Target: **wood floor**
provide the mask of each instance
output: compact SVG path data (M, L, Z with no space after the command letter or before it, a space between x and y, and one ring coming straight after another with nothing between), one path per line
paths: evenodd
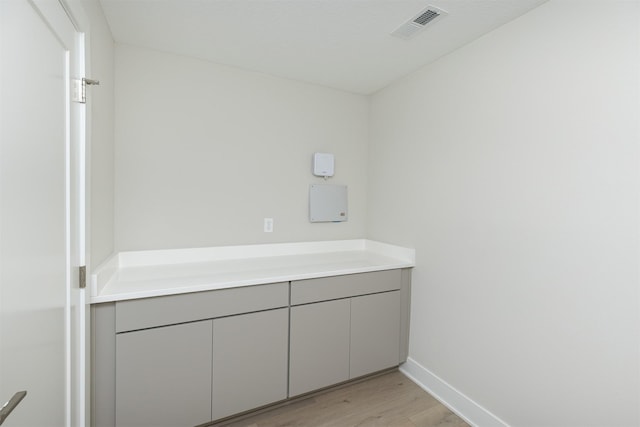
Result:
M469 427L465 422L398 371L393 371L382 375L295 401L259 414L229 421L216 425L230 427L325 426L343 427L354 426L435 427Z

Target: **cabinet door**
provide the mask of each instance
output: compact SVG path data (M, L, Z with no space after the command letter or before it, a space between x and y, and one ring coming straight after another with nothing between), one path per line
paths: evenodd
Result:
M163 427L185 427L200 424L211 420L211 369L212 347L212 322L211 320L118 334L116 338L116 425L122 427L144 426Z
M214 319L213 324L213 378L212 419L217 419L286 399L287 395L288 308Z
M291 307L290 341L290 370L289 395L294 396L338 383L349 379L349 334L350 303L349 299L338 300Z
M394 366L399 365L400 349L400 291L391 292L355 297L351 299L351 335L350 378L354 378Z

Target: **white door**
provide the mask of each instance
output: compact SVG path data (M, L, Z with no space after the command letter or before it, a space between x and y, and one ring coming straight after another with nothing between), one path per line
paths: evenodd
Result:
M83 395L83 378L82 306L78 305L83 294L78 288L78 266L83 260L82 230L83 200L79 169L81 156L83 106L71 102L72 78L79 77L82 65L81 48L82 39L58 0L0 0L0 405L18 391L26 389L27 395L6 420L3 427L27 426L32 427L82 425Z

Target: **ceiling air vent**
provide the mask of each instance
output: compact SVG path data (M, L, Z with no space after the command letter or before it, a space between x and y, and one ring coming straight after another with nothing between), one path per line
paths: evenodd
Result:
M433 6L429 6L424 10L422 11L412 19L403 24L391 33L391 35L402 38L408 39L414 36L428 25L433 23L446 15L446 12Z

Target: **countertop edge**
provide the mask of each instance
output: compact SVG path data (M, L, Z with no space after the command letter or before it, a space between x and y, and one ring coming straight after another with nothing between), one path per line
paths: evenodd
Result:
M91 276L91 295L88 303L94 304L187 293L257 285L315 278L362 273L394 269L410 268L415 266L415 250L366 239L294 243L224 247L116 253L100 265ZM184 264L195 262L259 258L264 257L319 254L345 251L345 250L373 253L390 258L390 262L368 266L338 269L318 269L310 272L289 274L285 271L281 274L258 277L208 282L190 286L170 287L152 290L110 293L102 294L106 287L117 275L121 268L141 266L145 267Z

